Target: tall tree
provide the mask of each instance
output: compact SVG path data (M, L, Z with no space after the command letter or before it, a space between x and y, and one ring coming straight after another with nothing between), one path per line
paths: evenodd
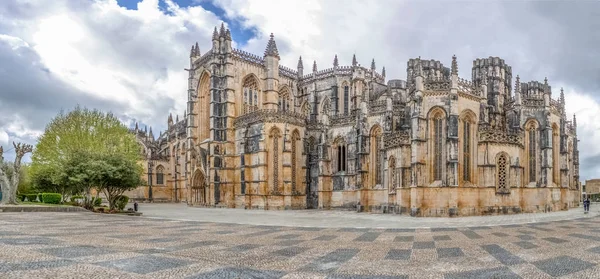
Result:
M110 113L78 107L67 113L61 111L46 127L44 134L39 139L35 151L32 156L31 173L33 180L46 186L62 188L60 192L68 193L78 189L81 185L88 185L81 191L88 191L91 184L87 183L75 183L80 178L74 178L66 171L79 163L72 161L78 158L88 158L110 154L118 154L128 160L136 162L139 158L139 146L135 138L121 122L118 118Z
M119 154L106 154L94 168L100 191L104 192L109 202L110 209L114 209L117 198L126 191L134 189L138 186L146 183L141 179L142 167L137 162L130 160Z
M21 175L21 161L23 156L27 153L32 152L32 146L27 144L17 143L16 145L13 141L13 145L16 153L14 163L10 164L4 162L3 153L3 149L0 145L0 186L2 189L2 199L0 202L0 204L17 204L16 194L19 183L19 179Z

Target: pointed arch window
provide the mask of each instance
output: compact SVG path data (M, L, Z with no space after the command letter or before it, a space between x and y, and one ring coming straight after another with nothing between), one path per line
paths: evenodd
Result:
M468 120L464 119L463 122L464 131L463 129L463 181L470 181L471 173L471 126Z
M371 133L370 142L370 163L372 167L371 172L374 177L373 182L373 186L378 184L382 184L383 177L382 170L382 163L383 159L381 155L382 130L378 125L372 129Z
M346 143L342 140L338 140L336 144L336 148L337 158L336 157L337 164L336 171L339 172L343 172L347 171L347 162Z
M552 151L553 173L553 180L555 184L559 187L561 187L560 176L560 169L559 144L560 140L559 136L560 136L558 125L555 123L552 127L552 132L553 136L552 139Z
M159 185L163 185L164 183L164 167L161 165L156 168L156 184Z
M393 155L389 158L389 162L388 173L389 173L388 188L390 193L394 193L395 189L398 185L398 180L396 166L396 159Z
M258 90L259 92L258 84L256 80L253 76L247 76L243 81L243 86L242 84L244 95L244 100L243 113L247 113L255 111L258 109Z
M538 148L537 143L538 140L537 135L537 126L535 120L528 123L526 131L527 131L527 137L528 173L528 182L537 182L537 149Z
M286 89L282 90L279 95L279 99L278 106L280 111L289 111L290 107L290 95L288 90Z
M279 143L281 137L281 133L278 128L273 128L270 133L272 156L272 162L273 170L272 174L273 174L272 180L273 186L272 184L273 193L279 193L279 166L280 162L279 151L280 148Z
M344 114L347 115L349 110L349 86L347 85L345 85L343 90L344 90L343 94L344 94L343 100L344 104L343 108L344 110Z
M434 119L434 180L442 180L443 158L443 119L440 117Z
M299 133L296 129L292 135L292 193L296 192L297 187L298 173L299 172L298 167L300 165L298 162L298 152L300 137Z
M500 154L497 159L496 165L497 167L497 184L498 192L507 193L508 191L508 162L509 164L508 158L506 154Z

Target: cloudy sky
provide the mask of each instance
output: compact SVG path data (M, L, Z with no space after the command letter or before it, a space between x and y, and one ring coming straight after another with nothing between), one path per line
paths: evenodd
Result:
M472 59L493 56L502 57L524 81L548 79L553 88L553 98L558 98L559 88L564 86L569 117L576 113L580 143L582 180L600 177L600 144L595 144L600 137L600 1L557 2L545 1L415 1L385 0L372 1L328 0L260 0L254 1L228 0L3 0L0 6L0 144L6 148L12 140L34 143L49 120L61 109L71 109L77 104L114 112L128 125L138 122L152 126L155 135L166 127L168 113L182 115L185 108L188 58L191 45L197 41L203 54L210 48L212 29L223 22L231 29L235 47L262 55L270 32L274 33L284 65L294 69L300 54L308 67L316 59L319 69L331 68L334 55L338 55L341 64L350 64L352 54L356 53L359 63L367 66L374 57L378 69L385 65L388 78L406 78L406 60L416 57L439 60L449 66L453 54L457 54L460 77L469 78ZM12 158L15 153L8 152L5 157Z

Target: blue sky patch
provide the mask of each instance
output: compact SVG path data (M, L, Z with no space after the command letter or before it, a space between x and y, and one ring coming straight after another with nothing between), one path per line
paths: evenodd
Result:
M183 8L193 6L199 6L210 12L214 13L217 17L226 22L231 32L233 40L242 46L246 44L252 37L256 36L257 32L256 28L244 28L241 23L240 19L233 19L227 18L225 10L219 6L217 2L210 0L173 0L173 2ZM130 10L137 10L137 4L143 0L117 0L117 3L122 7L124 7ZM168 15L172 15L167 9L167 3L163 0L159 0L159 9L164 13Z

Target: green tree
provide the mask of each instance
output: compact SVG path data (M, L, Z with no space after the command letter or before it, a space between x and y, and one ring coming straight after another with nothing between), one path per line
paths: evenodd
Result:
M17 190L19 183L21 171L21 161L23 156L27 153L32 152L32 147L31 145L19 143L17 144L13 142L13 145L16 155L14 163L5 163L3 156L3 149L0 145L0 186L2 193L2 199L0 202L0 204L17 204L18 202L16 196Z
M114 209L118 198L126 191L131 190L145 183L141 178L141 175L143 171L142 167L135 161L133 161L119 154L105 154L96 166L99 189L105 194L108 200L110 209Z
M32 179L38 188L56 189L58 193L73 194L79 192L85 192L89 194L90 187L94 184L92 179L94 171L88 168L98 165L97 159L107 154L117 154L127 161L136 162L139 158L139 146L135 138L121 122L118 118L111 113L106 113L77 106L74 110L67 113L62 111L47 125L44 133L39 139L32 157L31 172ZM91 161L86 164L86 160ZM96 162L94 166L91 162Z
M32 187L32 182L31 180L29 168L30 168L30 164L22 164L20 173L20 177L18 186L17 191L19 194L28 193L33 190Z

